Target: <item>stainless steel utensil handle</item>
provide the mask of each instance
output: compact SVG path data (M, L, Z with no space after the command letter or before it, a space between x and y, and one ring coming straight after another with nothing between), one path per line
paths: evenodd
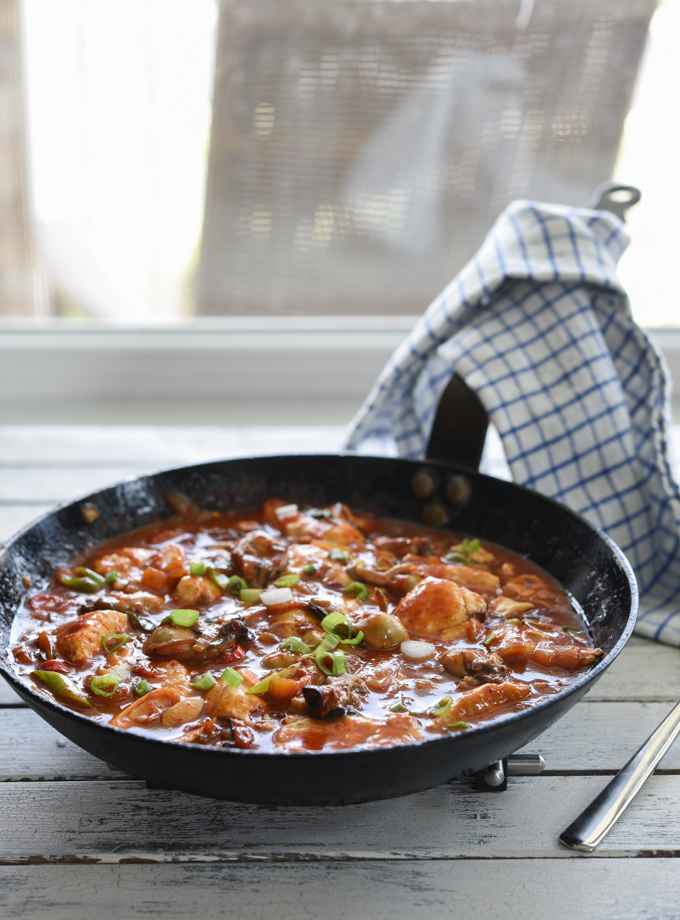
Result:
M667 751L680 731L680 703L678 703L664 720L622 769L573 823L560 836L560 842L569 848L590 852L597 846L628 806Z

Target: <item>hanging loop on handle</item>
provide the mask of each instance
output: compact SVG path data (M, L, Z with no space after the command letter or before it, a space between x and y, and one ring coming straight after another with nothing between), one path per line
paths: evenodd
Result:
M625 221L626 214L629 209L640 201L641 193L637 187L621 184L609 179L597 186L586 206L595 210L607 210Z

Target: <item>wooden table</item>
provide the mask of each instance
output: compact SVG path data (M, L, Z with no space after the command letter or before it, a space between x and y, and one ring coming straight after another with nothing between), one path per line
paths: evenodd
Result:
M680 744L676 744L613 832L591 856L576 855L558 845L558 835L605 784L680 697L680 651L635 639L581 704L529 747L545 756L548 770L539 777L511 778L506 793L478 793L463 781L397 800L341 808L285 809L236 805L148 787L146 783L114 771L57 734L0 683L0 919L88 920L254 918L469 918L680 918L680 779ZM0 427L0 540L56 502L145 470L241 453L336 449L341 440L341 429L78 428L56 427Z

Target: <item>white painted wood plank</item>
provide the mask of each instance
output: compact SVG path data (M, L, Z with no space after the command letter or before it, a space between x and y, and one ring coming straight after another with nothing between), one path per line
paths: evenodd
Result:
M255 865L193 865L41 866L0 868L0 906L4 920L172 920L184 920L188 917L237 917L241 920L267 920L281 916L308 920L330 915L337 920L414 920L450 920L469 916L479 920L624 920L670 920L678 917L679 880L677 859L576 859L563 861L505 860L490 866L486 860L436 861L414 864L376 862Z
M588 693L586 700L680 700L680 649L657 643L633 635L617 659Z
M527 746L526 750L543 754L549 773L617 772L670 710L672 703L583 702ZM4 740L0 750L0 782L15 780L87 779L109 778L111 774L104 764L65 739L31 710L23 708L0 709L0 737ZM680 739L670 749L659 768L664 771L680 771Z
M345 428L341 425L257 426L176 426L118 425L114 426L78 425L38 425L34 426L0 425L0 464L9 466L25 464L40 465L126 464L149 465L158 468L209 461L237 455L307 452L335 452L340 449Z
M347 859L570 858L576 855L559 844L558 836L608 781L603 777L557 777L514 778L504 793L480 793L461 782L394 800L342 807L304 808L268 808L219 802L168 790L149 788L140 781L37 783L0 784L0 863L70 858L117 862L122 858L164 861L259 859ZM642 792L594 854L602 858L653 854L680 855L680 776L652 776Z

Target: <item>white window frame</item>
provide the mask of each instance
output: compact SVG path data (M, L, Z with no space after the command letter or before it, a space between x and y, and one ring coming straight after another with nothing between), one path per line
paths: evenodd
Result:
M236 317L217 322L196 321L183 327L166 328L18 327L0 329L0 422L134 422L190 424L214 418L214 424L344 423L361 404L385 363L412 327L417 317L347 317ZM651 332L666 356L673 377L680 380L680 330L655 329ZM680 421L680 400L673 406L675 419Z

